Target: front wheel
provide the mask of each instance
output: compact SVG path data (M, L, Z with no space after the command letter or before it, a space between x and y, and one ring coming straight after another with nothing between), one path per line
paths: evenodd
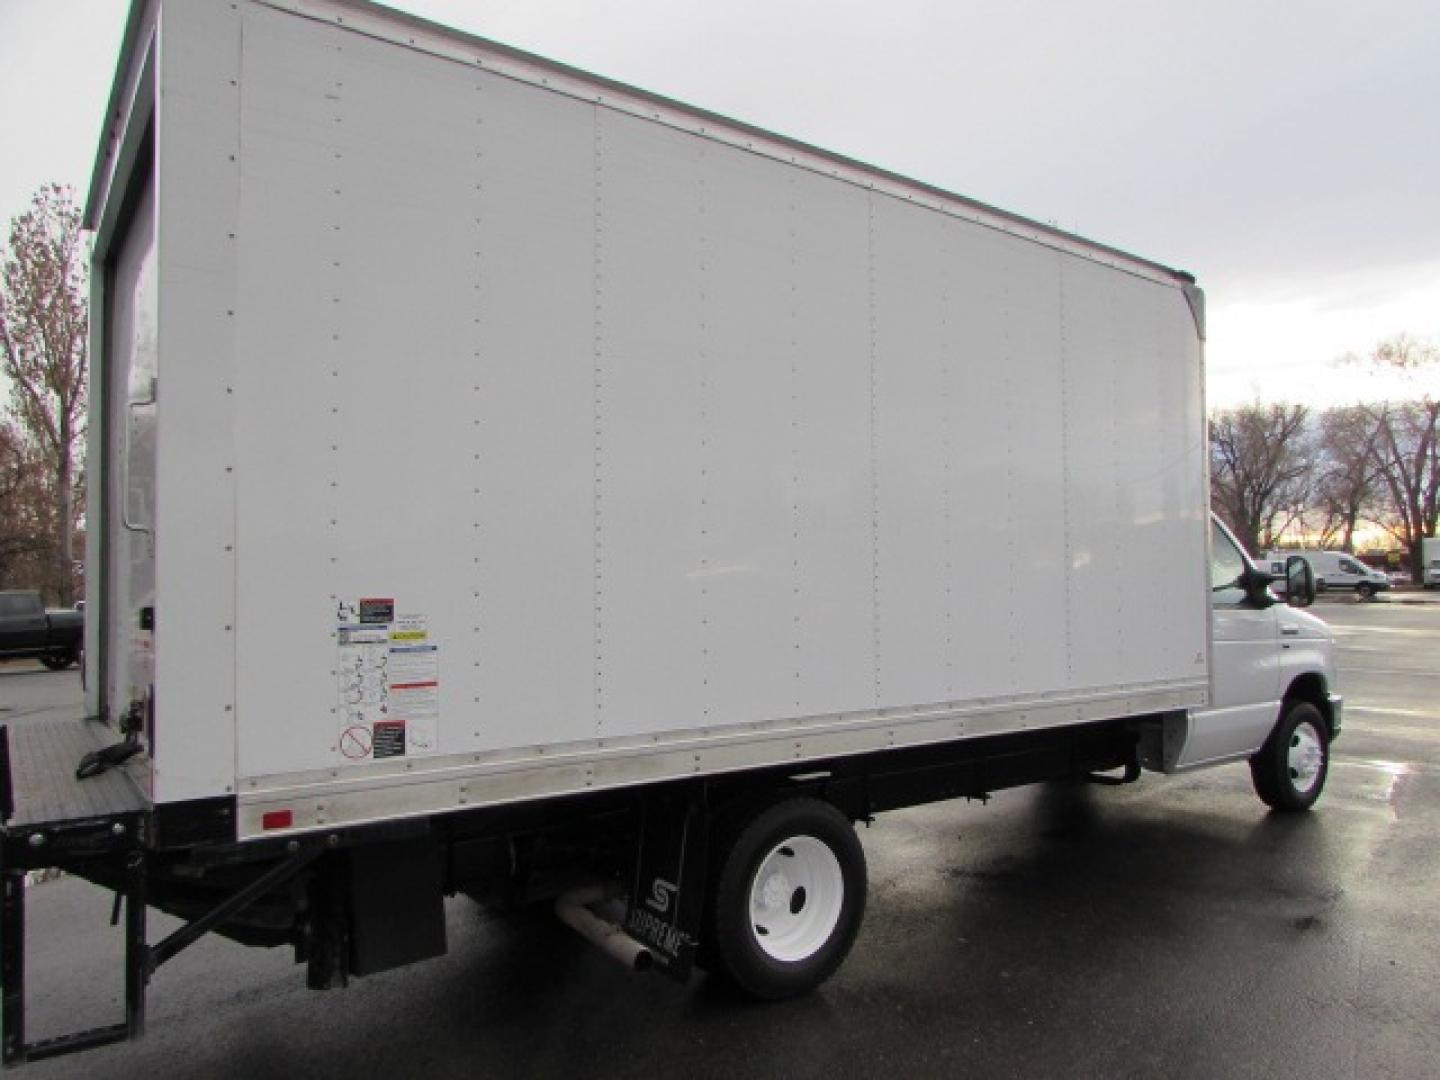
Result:
M41 663L48 669L52 671L61 671L71 666L77 659L77 654L73 651L65 653L41 656Z
M864 852L849 821L832 804L803 797L762 808L738 829L723 856L711 919L712 953L722 972L752 996L773 1000L797 996L818 986L836 970L850 950L862 920L865 906L866 868Z
M1318 708L1309 702L1296 702L1289 706L1266 742L1250 760L1253 785L1258 796L1269 806L1280 811L1306 811L1318 800L1328 775L1329 751L1328 726Z
M1360 583L1356 589L1358 598L1362 601L1367 601L1374 597L1376 591L1373 585L1366 583Z

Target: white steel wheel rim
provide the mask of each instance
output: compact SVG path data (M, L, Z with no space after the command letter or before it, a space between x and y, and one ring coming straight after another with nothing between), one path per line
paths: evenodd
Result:
M1323 742L1316 728L1308 722L1303 722L1295 727L1291 734L1287 751L1287 771L1291 784L1298 794L1307 794L1316 784L1320 775L1324 758Z
M812 836L795 836L776 844L761 862L751 882L749 901L750 926L756 943L767 956L781 962L798 962L813 956L829 940L839 922L845 891L844 877L838 860L830 847Z

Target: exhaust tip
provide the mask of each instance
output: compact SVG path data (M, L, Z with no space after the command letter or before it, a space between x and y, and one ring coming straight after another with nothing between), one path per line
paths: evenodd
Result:
M638 973L649 971L654 967L654 958L652 953L648 950L641 950L636 955L633 964L633 970Z

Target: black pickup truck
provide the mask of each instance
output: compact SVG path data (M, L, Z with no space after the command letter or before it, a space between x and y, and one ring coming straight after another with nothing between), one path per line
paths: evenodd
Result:
M38 592L31 590L0 591L0 659L36 658L52 670L61 670L78 661L83 640L83 615L80 611L46 610Z

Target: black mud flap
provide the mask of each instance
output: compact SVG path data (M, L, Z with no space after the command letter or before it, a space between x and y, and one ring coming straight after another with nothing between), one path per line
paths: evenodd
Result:
M690 791L649 797L644 808L633 881L625 919L625 931L650 949L658 970L681 982L687 980L693 967L703 915L707 857L708 817L703 798Z

